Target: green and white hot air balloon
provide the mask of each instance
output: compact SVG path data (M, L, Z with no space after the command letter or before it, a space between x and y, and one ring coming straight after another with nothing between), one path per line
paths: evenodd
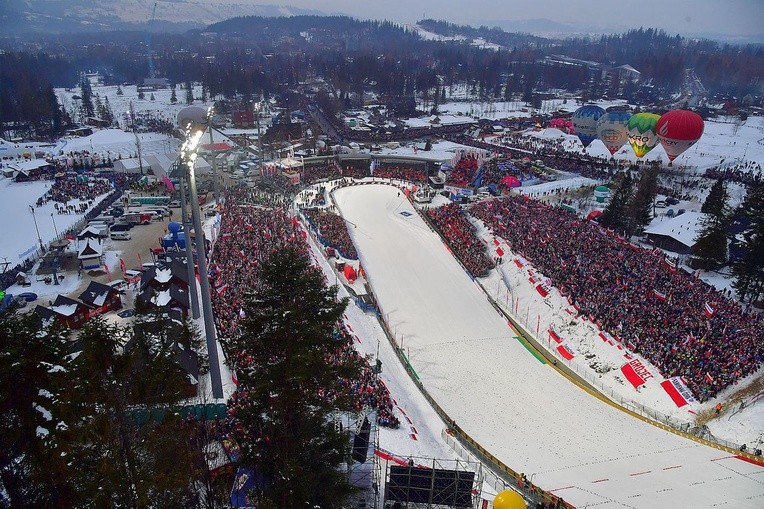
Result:
M637 113L630 117L627 124L628 134L628 141L638 159L642 158L656 146L658 142L656 131L656 125L661 116L653 113Z

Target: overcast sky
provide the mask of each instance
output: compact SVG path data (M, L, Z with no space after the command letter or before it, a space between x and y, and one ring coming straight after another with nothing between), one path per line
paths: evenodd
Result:
M745 36L764 33L764 0L249 0L253 3L289 5L320 10L328 13L340 12L361 18L387 19L400 22L413 22L423 17L446 20L457 23L472 24L487 22L491 20L523 20L544 18L560 23L570 24L580 27L593 26L603 28L612 27L615 33L629 28L648 27L662 28L671 34L714 33Z

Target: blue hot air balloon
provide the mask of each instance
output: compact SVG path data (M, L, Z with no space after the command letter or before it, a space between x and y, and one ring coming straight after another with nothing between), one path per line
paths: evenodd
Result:
M582 106L575 111L572 117L573 125L575 129L575 133L581 141L584 147L586 147L597 138L597 124L599 119L605 114L605 110L598 106L590 104Z

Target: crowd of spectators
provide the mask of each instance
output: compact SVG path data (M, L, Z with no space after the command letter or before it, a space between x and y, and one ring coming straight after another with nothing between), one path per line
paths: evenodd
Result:
M317 165L304 165L301 171L301 181L305 184L309 184L336 179L342 176L340 167L334 160L325 164Z
M104 194L111 192L114 188L110 180L103 178L89 178L86 180L81 180L71 177L64 177L55 180L48 191L36 201L37 208L50 201L56 202L56 208L60 214L65 213L74 213L79 214L84 212L91 205L94 199ZM70 206L67 202L79 199L80 203Z
M358 380L341 380L341 384L346 386L349 390L355 411L360 412L365 406L377 410L377 421L379 425L390 428L399 428L400 420L393 414L393 403L389 391L374 373L370 366L370 356L362 356L353 346L351 334L340 326L335 331L338 340L338 346L332 354L328 356L327 363L331 365L340 365L352 362L361 366L361 372Z
M254 206L251 202L252 193L244 188L227 193L225 210L222 215L221 235L215 245L211 262L211 276L213 287L213 306L218 333L223 341L240 333L240 322L244 305L245 292L260 285L259 269L270 255L288 246L302 250L307 257L307 246L297 224L287 214L283 208ZM360 361L362 375L356 380L344 380L357 410L366 405L378 410L378 424L389 427L398 427L399 421L393 414L392 400L386 387L376 379L368 364L368 358L364 358L354 349L351 335L339 323L335 330L337 348L327 355L327 362L340 362ZM237 391L229 404L234 410L247 404L245 395ZM247 356L244 351L228 357L233 369Z
M580 220L572 213L519 197L479 202L470 209L471 214L508 242L514 251L525 257L580 309L581 313L618 338L632 350L644 356L667 377L682 376L699 401L707 401L725 388L759 369L764 358L764 316L750 312L709 285L683 270L676 270L664 261L662 254L635 246L587 221ZM714 311L709 319L704 310L707 303Z
M453 202L444 206L428 209L426 213L432 222L444 237L453 252L473 276L481 276L487 273L493 265L492 260L487 256L484 246L475 234L473 225L468 220L458 205Z
M337 250L342 257L347 259L358 260L358 255L356 249L350 237L345 220L338 215L327 212L322 209L303 209L303 213L311 225L316 231L317 236L320 242L325 246L330 246Z
M716 167L708 168L705 172L705 177L712 179L717 179L721 178L725 181L730 182L736 182L747 185L759 184L764 182L764 175L759 164L754 162L749 161L744 164L740 164L723 168Z
M448 177L447 182L452 185L460 187L466 187L470 185L476 174L479 168L479 163L476 157L470 154L460 158Z
M421 165L410 165L412 166L395 165L375 164L373 175L374 177L404 180L414 182L427 182L428 176L426 169Z

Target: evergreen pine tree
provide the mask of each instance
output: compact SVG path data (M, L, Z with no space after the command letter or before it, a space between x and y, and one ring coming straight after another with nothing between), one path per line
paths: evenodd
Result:
M171 95L170 100L171 104L176 104L177 102L177 98L175 86L173 85L171 92Z
M124 93L121 87L121 85L118 85L116 93L116 95L120 96L124 95Z
M155 101L155 97L153 93L153 91L150 95L150 101Z
M724 181L720 178L713 185L701 208L701 212L716 215L728 215L728 204L727 206L728 193Z
M617 188L599 219L600 223L609 228L622 232L626 232L628 223L628 206L632 199L634 192L633 182L630 171L627 170L621 174Z
M118 328L97 317L86 322L77 338L82 350L71 363L67 410L69 426L60 436L68 448L68 456L78 460L67 476L72 484L78 487L79 506L108 507L122 506L137 507L184 507L193 496L193 486L196 467L203 459L190 445L194 434L193 423L183 423L178 416L168 412L158 421L148 418L147 411L158 404L163 409L178 402L184 395L181 388L185 378L172 361L173 345L167 339L173 327L171 323L151 323L135 330ZM146 417L139 419L135 409L142 409Z
M262 266L261 283L246 299L244 307L247 317L242 324L242 334L226 345L229 358L235 359L239 386L239 397L233 408L241 430L240 443L243 453L243 463L254 467L263 477L256 489L262 494L261 503L288 509L315 506L330 508L340 508L350 489L345 477L337 468L345 459L349 450L348 437L336 429L329 417L335 410L350 410L348 385L340 382L358 376L358 366L346 364L338 367L327 361L342 340L335 329L346 307L346 300L337 301L337 287L325 288L322 274L310 264L305 253L289 248L273 254Z
M136 97L140 100L144 100L145 99L145 95L143 90L139 88L138 92L138 96Z
M111 125L114 123L114 114L109 102L108 96L106 96L104 100L104 116L101 117Z
M82 109L83 120L85 118L94 116L95 110L92 91L89 80L85 73L81 73L80 82Z
M3 430L0 434L0 483L9 507L40 507L71 506L71 493L56 475L60 455L53 456L52 452L56 445L55 434L62 421L57 409L56 401L62 399L60 388L66 385L61 379L67 370L63 366L64 348L67 343L66 334L59 328L43 331L39 317L33 314L7 314L0 319L0 328L3 332L3 340L0 344L0 424Z
M742 206L745 215L750 219L751 223L743 233L743 245L747 252L740 260L733 265L732 270L735 279L733 285L740 301L755 302L764 294L764 184L759 183L749 186L747 194Z
M727 202L728 194L724 183L720 178L713 186L701 209L706 215L702 221L701 228L691 253L701 264L705 268L715 269L727 263L728 248L727 243L727 233L730 217Z
M655 166L651 166L642 172L633 197L628 207L629 215L627 224L628 226L626 234L629 237L649 224L653 217L652 213L654 201L656 197L659 167Z
M186 90L186 104L190 105L194 103L193 89L192 85L190 81L187 81L185 86Z
M207 87L205 83L203 81L202 86L201 92L201 96L200 101L201 99L202 103L206 103L208 98Z

